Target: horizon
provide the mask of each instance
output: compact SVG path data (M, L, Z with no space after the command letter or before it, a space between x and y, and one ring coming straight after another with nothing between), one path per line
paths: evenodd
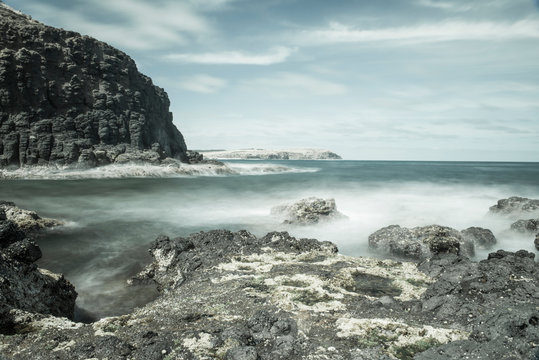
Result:
M90 4L80 1L52 0L45 4L36 0L28 0L23 3L5 0L5 4L47 25L73 30L106 42L125 52L135 60L139 69L169 94L175 124L185 137L189 149L282 148L324 148L341 155L345 160L390 161L538 162L539 157L539 13L539 0L443 1L426 0L388 1L383 4L360 0L345 0L332 3L301 0L252 3L241 0L160 0L150 5L139 0L95 1Z

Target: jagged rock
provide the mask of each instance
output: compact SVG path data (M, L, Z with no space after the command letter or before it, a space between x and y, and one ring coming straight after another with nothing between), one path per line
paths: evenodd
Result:
M36 212L19 208L13 202L0 201L0 210L5 216L5 218L13 222L17 226L19 230L26 233L52 227L59 226L63 224L61 221L54 219L40 217Z
M471 257L474 253L474 245L472 241L463 237L459 231L452 228L436 225L417 227L410 229L401 227L397 224L382 228L370 235L368 239L370 248L385 253L398 257L417 260L425 259L437 254L459 254Z
M186 146L182 135L173 124L166 92L152 83L151 79L138 72L135 62L124 53L104 43L77 33L44 25L0 3L0 71L0 166L11 166L56 164L60 165L71 164L83 167L90 167L115 162L118 153L124 153L131 158L135 158L146 151L157 153L157 159L172 157L185 160Z
M310 225L325 221L345 217L341 213L337 211L335 201L334 199L326 199L311 197L299 201L289 205L284 205L273 207L270 214L286 218L283 223L287 224L304 225Z
M535 238L534 243L536 249L539 250L539 233L537 233Z
M15 359L39 358L43 359L102 358L161 359L334 359L339 360L411 358L431 359L462 358L469 355L468 350L478 359L497 359L532 358L538 334L535 314L539 293L538 264L533 261L533 254L501 252L491 254L488 260L477 263L458 255L450 254L421 263L420 272L414 263L366 258L354 258L337 254L335 245L310 239L297 239L286 233L270 233L260 239L245 231L235 232L220 230L198 233L179 238L159 237L152 245L153 262L143 274L153 273L153 281L161 283L162 295L154 301L128 315L103 319L93 324L76 324L51 318L20 315L15 316L17 324L23 325L26 333L1 337L0 355Z
M40 313L73 318L76 295L74 288L62 275L55 274L43 269L39 269L34 263L41 257L41 251L35 243L26 237L25 233L12 220L0 220L0 333L9 333L15 331L16 325L13 310L20 310L32 313Z
M497 241L494 235L491 230L479 227L469 227L469 228L462 230L461 233L466 240L473 242L475 246L486 249L490 249L495 245Z
M493 213L507 215L519 215L523 213L539 213L539 200L535 199L531 199L520 197L510 197L510 198L498 200L497 204L490 207L490 212Z
M510 228L514 231L522 233L534 233L538 231L539 229L539 218L537 219L519 220L511 224Z
M469 358L482 359L502 358L507 359L533 359L535 349L528 344L536 344L539 340L539 310L536 306L539 302L539 264L534 261L535 254L522 250L515 253L499 250L478 263L456 256L451 259L434 258L421 264L419 268L438 278L422 296L422 311L430 313L442 321L468 323L472 330L469 339L446 344L426 351L414 358L428 360L454 359L465 353Z

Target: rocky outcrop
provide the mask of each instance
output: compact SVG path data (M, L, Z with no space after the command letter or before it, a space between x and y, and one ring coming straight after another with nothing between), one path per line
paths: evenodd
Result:
M34 241L28 238L25 232L13 221L9 220L4 209L0 207L0 333L10 333L24 331L26 327L17 322L16 317L22 312L46 314L63 317L73 318L74 314L75 300L77 295L72 285L61 275L52 273L44 269L38 269L34 262L41 258L41 251ZM36 226L29 226L29 230L36 231ZM4 207L6 202L2 202Z
M537 233L535 238L534 243L536 249L539 250L539 233Z
M284 218L283 224L304 225L309 225L316 224L320 222L328 221L345 217L344 215L337 211L335 201L334 199L325 199L313 197L299 200L299 201L289 205L284 205L273 207L271 210L271 214L278 217Z
M474 244L470 239L463 236L459 231L452 228L438 225L423 226L410 229L401 227L397 224L382 228L370 235L368 239L370 248L380 252L401 258L417 260L430 258L431 256L439 254L455 254L467 256L472 256L474 253Z
M186 161L186 146L182 135L172 123L172 115L169 111L169 100L164 90L154 85L151 79L139 73L133 60L124 53L104 43L77 33L46 26L0 3L0 130L0 166L12 166L56 164L76 164L89 167L117 162L136 160L157 162L169 156Z
M510 228L514 231L522 233L536 233L539 229L539 218L537 219L519 220L511 224Z
M465 240L473 242L475 246L480 248L487 249L491 249L497 242L496 238L491 230L479 227L469 227L469 228L462 230L461 233Z
M505 215L513 215L517 216L524 213L535 213L539 214L539 200L535 199L530 199L522 197L510 197L510 198L498 200L497 204L490 207L490 213Z
M413 263L338 255L334 244L308 239L297 239L286 233L273 232L259 239L246 231L234 232L218 230L176 238L159 236L150 248L155 260L133 282L153 281L160 285L162 294L157 300L127 315L103 319L93 324L78 324L41 315L19 315L15 318L27 333L0 338L0 353L8 358L19 359L127 358L134 359L333 359L337 360L368 359L453 359L468 356L478 359L532 359L538 339L539 264L534 262L533 254L523 251L513 253L498 251L479 263L451 253L417 265Z
M205 158L210 159L218 159L222 160L231 159L256 160L334 160L343 159L339 155L328 150L318 149L298 149L276 150L252 149L247 149L243 150L228 150L206 151L201 151Z
M6 219L12 221L22 231L28 234L29 233L57 226L64 224L61 221L54 219L40 217L37 212L19 208L12 202L4 201L0 201L0 211L4 212Z

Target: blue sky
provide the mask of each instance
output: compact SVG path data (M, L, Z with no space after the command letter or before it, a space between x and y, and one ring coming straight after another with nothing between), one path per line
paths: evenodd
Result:
M189 149L204 149L316 147L331 149L348 159L539 161L539 0L379 0L263 0L145 0L4 0L7 4L47 24L72 30L98 38L126 52L136 61L140 71L148 75L169 93L175 123L185 136Z

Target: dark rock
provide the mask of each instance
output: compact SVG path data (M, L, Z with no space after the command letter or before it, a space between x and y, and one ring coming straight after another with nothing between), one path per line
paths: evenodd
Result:
M490 207L490 212L493 213L505 215L518 215L522 213L530 213L539 212L539 200L535 199L531 199L520 197L510 197L510 198L498 200L497 204Z
M284 205L273 207L270 214L274 215L284 217L284 224L306 225L310 225L329 220L344 217L341 213L337 211L334 199L325 199L310 197L299 201L290 205Z
M511 224L511 230L522 233L536 233L539 229L539 218L537 219L519 220Z
M151 79L138 72L135 62L124 53L104 43L77 33L49 27L2 5L0 9L0 31L3 35L0 39L0 166L11 166L55 164L78 164L91 167L114 162L116 150L108 151L119 145L125 147L123 152L138 154L150 151L158 154L158 158L171 157L186 161L186 146L182 135L173 124L166 92L152 83Z
M479 227L469 227L469 228L462 230L461 233L466 240L473 242L475 246L486 249L490 249L495 245L497 241L494 235L491 230Z
M539 233L537 233L535 238L534 243L536 249L539 250Z
M437 225L433 225L409 229L401 227L397 225L391 225L377 231L369 236L369 248L401 258L418 260L425 259L437 254L459 254L471 257L474 253L474 245L472 241L463 237L459 231L451 228Z

